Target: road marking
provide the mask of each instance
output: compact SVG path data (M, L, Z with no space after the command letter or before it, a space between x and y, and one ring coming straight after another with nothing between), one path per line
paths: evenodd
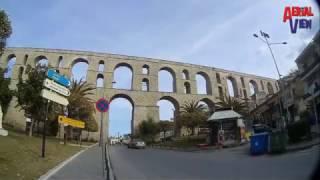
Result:
M77 157L84 152L90 148L96 145L98 145L96 144L98 143L94 144L85 149L82 150L77 153L66 160L62 162L55 167L49 170L48 172L41 176L40 177L38 180L47 180L53 175L61 169L67 164Z

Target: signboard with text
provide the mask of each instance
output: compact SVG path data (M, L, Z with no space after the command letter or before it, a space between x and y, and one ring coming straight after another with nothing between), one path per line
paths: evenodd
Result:
M59 116L58 118L58 122L64 124L70 125L70 126L79 128L83 128L85 127L85 123L83 121L77 120L63 116Z

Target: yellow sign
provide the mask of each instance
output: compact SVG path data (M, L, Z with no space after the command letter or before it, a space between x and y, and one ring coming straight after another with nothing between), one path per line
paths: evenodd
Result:
M79 128L83 128L85 127L85 123L81 121L72 119L70 118L68 118L64 116L59 116L58 118L58 122L61 123L69 125L75 127Z

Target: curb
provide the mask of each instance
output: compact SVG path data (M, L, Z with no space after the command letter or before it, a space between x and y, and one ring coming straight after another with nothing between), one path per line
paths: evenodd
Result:
M305 146L293 148L288 148L290 149L287 148L286 152L293 152L301 150L307 149L320 144L320 140L319 142L316 142Z
M107 173L106 179L109 180L115 180L117 179L114 173L113 172L112 164L111 161L109 148L107 144L105 146L106 149L105 154L106 152L105 156L106 168L105 170L107 171L106 175Z
M48 171L48 172L41 176L40 176L38 180L46 180L50 178L50 177L61 169L68 163L84 152L90 148L96 145L98 145L96 144L98 143L94 144L82 150L70 157L64 161L60 163L56 166Z

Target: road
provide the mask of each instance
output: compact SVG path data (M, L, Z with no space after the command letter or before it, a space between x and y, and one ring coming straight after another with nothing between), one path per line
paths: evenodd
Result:
M302 180L308 178L316 164L318 155L318 150L319 146L315 146L309 149L278 155L272 155L252 156L248 155L248 146L213 151L191 152L182 152L169 150L147 149L140 150L132 149L128 149L124 146L112 146L110 150L113 170L118 180L154 180L159 179L186 180L193 179L197 180L204 179L212 180L215 179L219 180L230 179L243 179L247 180L252 179L279 179Z
M104 179L102 170L101 149L100 147L96 145L96 146L90 148L69 162L59 170L48 178L50 180L106 180Z

